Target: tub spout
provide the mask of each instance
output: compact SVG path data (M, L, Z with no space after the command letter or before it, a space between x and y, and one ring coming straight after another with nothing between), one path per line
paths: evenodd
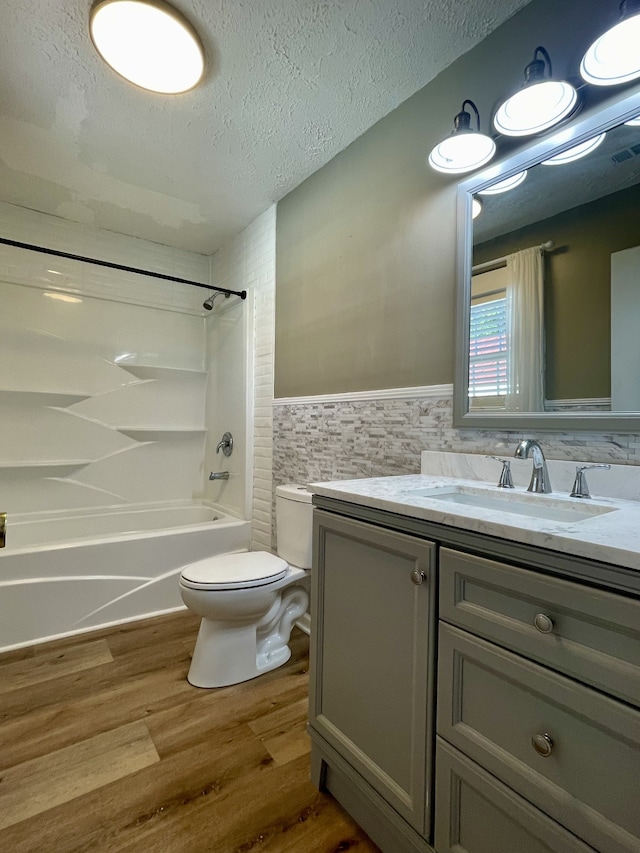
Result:
M229 480L229 471L223 471L221 472L210 472L209 480Z

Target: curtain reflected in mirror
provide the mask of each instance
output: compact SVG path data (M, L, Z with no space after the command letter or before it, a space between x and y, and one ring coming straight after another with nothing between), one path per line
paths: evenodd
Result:
M530 247L501 259L473 268L469 372L469 397L471 408L492 407L497 410L532 412L544 411L544 268L542 247Z

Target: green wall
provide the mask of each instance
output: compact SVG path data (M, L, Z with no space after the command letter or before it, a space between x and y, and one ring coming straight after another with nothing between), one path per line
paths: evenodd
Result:
M282 200L277 211L275 397L299 396L398 387L452 383L454 372L455 234L455 180L434 172L425 163L429 150L453 128L453 118L466 97L477 103L485 131L496 102L522 83L523 71L538 44L543 44L551 54L556 76L575 75L585 47L617 15L617 4L593 0L581 0L579 7L571 0L535 0L372 128ZM514 150L513 143L502 141L498 157Z
M545 374L546 396L550 400L580 398L609 397L611 392L610 377L610 276L611 254L640 244L640 184L533 224L474 247L474 263L482 263L552 239L556 245L552 251L545 253Z

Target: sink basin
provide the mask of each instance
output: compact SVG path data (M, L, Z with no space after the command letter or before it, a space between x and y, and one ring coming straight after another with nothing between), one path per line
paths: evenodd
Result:
M563 523L574 523L590 519L613 511L617 508L590 502L580 503L561 500L548 495L461 485L430 487L407 490L404 494L408 497L415 498L422 497L441 502L466 506Z

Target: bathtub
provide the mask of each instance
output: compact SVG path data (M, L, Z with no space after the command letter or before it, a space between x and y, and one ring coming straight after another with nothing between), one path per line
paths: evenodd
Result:
M204 557L248 548L250 524L201 504L169 506L162 504L66 513L8 514L6 547L0 550L0 647L1 651L172 611L183 607L178 586L178 577L183 566Z

